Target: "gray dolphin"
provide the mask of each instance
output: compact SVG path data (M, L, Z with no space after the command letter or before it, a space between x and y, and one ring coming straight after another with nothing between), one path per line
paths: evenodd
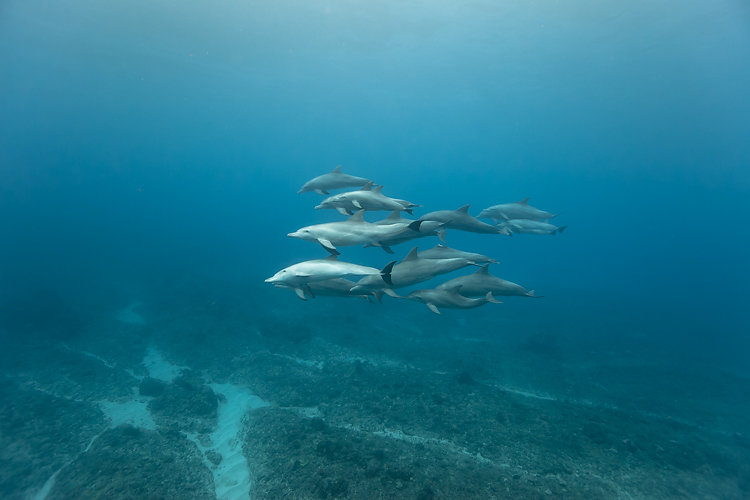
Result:
M366 184L371 181L365 178L348 175L341 172L341 166L339 165L330 172L314 178L306 182L298 192L298 194L306 192L314 191L320 194L330 194L328 190L350 187L358 187Z
M524 219L540 221L545 221L558 215L538 209L528 204L529 197L524 199L514 203L500 204L489 207L483 210L478 216L480 218L492 218L496 223L501 220Z
M396 210L401 211L405 211L411 214L413 208L421 206L408 201L390 198L382 194L382 190L383 186L374 186L371 181L359 190L338 194L330 197L322 201L315 209L335 209L341 213L350 215L359 210L377 211L381 210L392 211Z
M497 263L496 260L478 253L467 252L454 249L442 244L439 244L434 247L425 251L419 252L419 257L427 259L463 258L464 258L476 264L493 263Z
M509 234L506 229L499 227L487 224L468 214L469 205L465 205L456 210L444 210L432 212L424 215L414 223L415 225L421 221L437 221L445 223L445 227L471 232L493 234Z
M339 261L336 256L332 255L324 259L318 259L301 262L280 270L273 276L264 281L268 283L293 289L300 299L305 300L305 292L314 295L308 286L310 283L348 276L372 276L383 281L385 285L392 286L391 273L395 261L389 263L381 270L371 267Z
M371 302L372 293L365 293L355 294L350 291L357 283L344 278L333 278L328 280L309 282L302 288L304 292L312 298L317 296L350 297L363 298ZM291 289L296 291L296 289L286 283L281 282L273 284L277 287ZM306 300L304 293L300 298Z
M424 303L430 310L437 314L440 314L438 307L451 308L468 309L478 307L489 302L496 303L502 303L493 297L492 292L487 292L485 296L481 298L469 298L459 293L462 285L458 285L447 289L427 289L412 291L406 298Z
M489 292L496 296L498 295L507 296L520 296L540 298L534 294L534 290L528 291L522 286L512 282L501 279L489 274L488 268L489 264L486 264L472 274L451 279L435 288L440 289L451 289L457 286L461 286L460 293L465 296L470 297L484 296Z
M436 276L454 271L473 264L470 260L462 258L438 259L423 259L418 256L418 250L415 246L404 259L393 267L390 274L391 282L389 286L376 276L365 276L357 282L357 286L351 290L360 293L364 290L384 290L388 294L388 289L405 287L428 280Z
M365 247L370 246L379 246L389 253L393 253L389 247L421 237L434 236L438 236L441 242L445 242L445 233L444 224L436 221L426 221L418 226L411 226L414 220L402 218L399 211L394 211L386 218L373 223L379 225L403 224L404 230L386 239L379 240L377 245L366 244Z
M381 246L380 241L388 239L402 232L409 230L408 226L399 223L393 224L377 224L366 222L364 218L364 210L361 210L344 221L307 226L287 235L290 237L317 242L323 246L326 250L335 255L339 254L336 246L349 246L358 245Z
M513 233L540 234L550 234L555 235L559 233L561 234L567 227L567 226L558 227L552 224L538 221L523 219L513 219L505 222L500 226Z

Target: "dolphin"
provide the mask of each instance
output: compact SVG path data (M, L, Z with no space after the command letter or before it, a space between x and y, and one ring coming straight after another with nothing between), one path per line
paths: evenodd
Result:
M374 186L371 181L357 191L352 191L335 195L324 200L314 209L335 209L343 214L350 215L354 212L362 209L372 211L380 210L393 211L405 211L411 214L413 208L421 206L408 201L390 198L382 194L382 190L383 186Z
M418 250L415 246L404 259L393 267L390 274L391 283L386 285L376 276L364 276L351 291L360 293L364 290L383 290L391 295L388 291L389 289L405 287L428 280L438 275L451 272L473 264L470 260L462 258L438 259L423 259L418 256Z
M339 261L334 254L324 259L318 259L301 262L288 267L281 270L271 277L266 279L265 282L293 289L299 298L305 300L305 292L314 295L308 285L311 283L349 276L372 276L383 281L385 285L392 286L391 273L396 261L390 262L381 270L371 267Z
M540 296L535 295L533 290L528 291L522 286L512 282L501 279L489 274L488 268L489 264L485 264L472 274L455 278L448 281L435 288L444 290L451 289L457 286L461 286L460 293L465 296L470 297L479 297L484 296L489 292L496 296L498 295L507 296L521 296L539 298Z
M471 232L493 234L509 234L505 228L503 228L487 224L468 214L469 205L465 205L456 210L444 210L432 212L424 215L417 221L414 224L421 221L437 221L445 223L445 227L457 229Z
M430 310L437 314L440 314L438 307L451 308L468 309L478 307L489 302L496 303L502 303L493 297L492 292L487 292L485 296L481 298L472 299L460 294L461 285L457 285L447 289L424 289L411 292L406 298L424 303Z
M326 174L316 177L306 182L298 192L298 194L306 192L314 191L320 194L330 195L328 190L337 189L348 187L358 187L366 184L371 181L365 178L348 175L341 172L341 166L339 165L330 172Z
M454 249L442 244L439 244L432 248L419 253L419 257L426 259L464 258L476 264L493 263L498 263L495 259L476 253L466 252Z
M545 234L550 234L555 235L564 231L568 227L566 226L558 227L552 224L538 221L523 219L512 219L503 223L501 226L512 233Z
M404 229L401 233L396 233L388 239L383 239L379 240L377 245L367 244L364 246L379 246L389 253L393 253L390 247L417 238L431 236L438 236L441 241L445 242L445 233L444 224L436 221L426 221L418 226L410 226L411 223L415 222L414 220L402 218L399 211L394 211L386 218L373 223L379 225L403 224Z
M491 218L497 223L501 220L524 219L539 221L546 221L558 215L538 209L528 204L529 197L514 203L500 204L489 207L483 210L478 216L480 218Z
M301 228L287 236L304 240L317 242L333 255L338 255L337 246L349 246L358 245L381 246L379 242L390 238L408 229L404 224L377 224L366 222L364 218L364 210L361 210L344 221L312 225Z
M327 280L311 282L302 287L303 291L312 298L318 296L351 297L363 298L371 302L372 293L355 294L350 291L357 283L344 278L333 278ZM282 282L275 283L275 287L291 289L296 291L294 287ZM306 300L305 296L303 293L302 300Z

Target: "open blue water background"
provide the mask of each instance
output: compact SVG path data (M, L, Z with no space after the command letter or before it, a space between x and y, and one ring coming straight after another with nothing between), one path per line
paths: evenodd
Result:
M325 255L316 245L287 238L286 233L315 222L339 219L337 214L312 211L320 196L295 194L303 182L342 163L344 171L383 183L386 194L425 205L419 213L471 204L473 215L486 206L530 197L533 205L561 214L554 222L570 225L564 235L501 237L448 232L449 244L499 258L495 273L545 295L540 301L513 301L472 311L447 311L453 317L501 315L514 308L519 326L544 322L595 335L599 343L638 335L646 340L631 355L653 356L653 349L670 362L706 362L744 372L750 358L748 308L748 197L750 190L750 9L745 1L510 1L306 2L298 1L144 2L6 0L0 7L0 297L6 304L50 289L72 307L147 295L151 285L184 272L240 284L249 304L286 297L289 314L307 315L315 306L264 284L263 279L296 261ZM343 249L343 258L380 267L391 258L378 249ZM371 308L372 321L383 315L425 306L390 302ZM409 250L408 244L396 247L398 258Z

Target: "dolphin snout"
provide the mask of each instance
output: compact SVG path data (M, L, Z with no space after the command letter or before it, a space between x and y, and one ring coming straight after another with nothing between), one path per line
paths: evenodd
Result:
M293 233L288 233L287 236L290 237L294 238L295 237L299 237L298 233L296 232L291 232Z
M321 204L318 205L314 207L317 211L318 210L326 208Z

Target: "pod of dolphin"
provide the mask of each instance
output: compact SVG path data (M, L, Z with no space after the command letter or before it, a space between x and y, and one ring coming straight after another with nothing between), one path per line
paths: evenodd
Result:
M401 217L401 212L413 213L413 209L422 206L406 200L391 198L383 194L383 186L377 186L370 179L344 174L339 165L330 172L312 179L304 184L298 193L313 192L328 196L332 190L351 188L360 189L330 196L317 205L316 209L333 209L346 216L346 220L303 227L287 236L317 243L330 253L329 257L300 262L283 269L264 281L277 287L292 289L302 301L320 295L343 297L375 298L380 302L384 294L397 298L404 298L423 303L433 312L440 314L439 308L471 309L490 302L499 303L495 296L540 297L518 284L495 277L489 273L489 264L497 261L481 254L462 251L447 247L445 237L446 229L511 236L518 233L555 235L564 231L567 226L558 227L548 222L557 215L528 205L528 198L518 202L494 205L483 210L478 217L492 220L495 224L488 224L469 214L469 204L454 210L441 210L428 213L415 220ZM393 255L392 246L415 239L437 235L442 244L421 252L415 247L399 262L393 260L380 269L339 260L339 248L346 246L378 247ZM468 266L478 266L477 272L449 280L433 289L415 290L405 296L399 296L394 289L411 286ZM389 216L377 222L369 222L364 219L365 211L392 211ZM356 282L346 277L357 277Z

